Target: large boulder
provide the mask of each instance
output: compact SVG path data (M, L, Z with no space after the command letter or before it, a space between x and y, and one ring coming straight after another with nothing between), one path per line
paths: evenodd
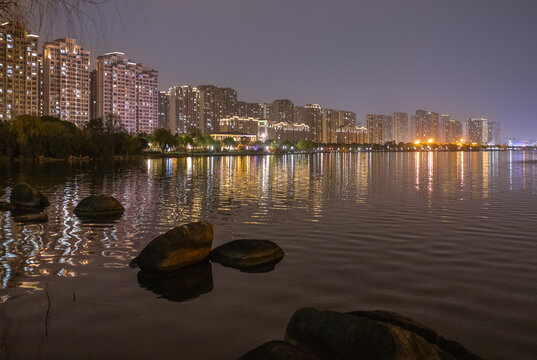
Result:
M440 335L434 330L409 318L393 312L375 310L373 311L356 311L348 313L349 314L397 326L412 332L426 339L427 341L436 345L443 350L453 355L455 358L463 360L478 360L482 358L469 350L462 345L452 340L449 340Z
M285 254L283 250L278 245L271 241L267 240L242 239L232 241L216 248L210 253L210 260L221 264L225 266L239 269L244 271L261 272L269 271L274 269L274 265L281 261Z
M36 190L29 185L25 183L19 183L14 186L11 193L10 197L10 201L13 207L17 209L29 209L42 208L47 206L50 204L47 198L40 192Z
M239 360L319 360L314 355L307 351L289 343L279 340L275 340L263 344L240 357Z
M323 359L347 359L412 360L428 359L433 360L444 360L459 359L456 355L448 352L411 330L389 323L362 316L328 311L321 311L311 308L304 308L295 312L289 322L286 332L286 340L298 346L306 349Z
M213 288L212 266L210 262L206 260L200 263L188 266L175 272L157 275L143 271L138 271L138 283L143 287L152 291L160 297L173 301L180 302L188 300L210 292Z
M74 214L83 218L102 218L119 217L124 213L124 208L114 197L105 195L93 195L83 199L74 209Z
M213 230L212 225L207 222L202 221L183 225L170 230L154 239L142 250L137 258L133 260L132 264L136 264L143 270L148 272L159 273L171 272L202 261L207 258L211 250L213 235Z

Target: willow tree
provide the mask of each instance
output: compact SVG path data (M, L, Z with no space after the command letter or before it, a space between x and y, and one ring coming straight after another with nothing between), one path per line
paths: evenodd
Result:
M91 21L90 8L96 8L101 5L110 1L107 0L0 0L0 21L13 21L23 24L27 26L32 25L39 29L48 25L53 25L57 19L61 19L66 22L68 27L73 28L77 25L83 24L89 19Z

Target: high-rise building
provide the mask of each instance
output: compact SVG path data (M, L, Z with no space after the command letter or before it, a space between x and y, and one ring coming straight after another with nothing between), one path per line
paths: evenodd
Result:
M200 106L200 90L196 87L187 85L179 86L180 85L169 88L169 117L170 129L172 133L187 133L192 128L203 129L204 127L201 122L200 115L201 111Z
M89 121L90 95L89 83L90 77L90 52L85 49L76 43L75 39L67 38L62 38L45 44L43 51L43 95L44 115L54 116L66 121L72 122L78 126L83 126Z
M463 134L462 125L461 121L453 119L450 119L447 128L448 128L447 135L445 142L450 143L455 143L459 141L463 138Z
M450 115L448 114L441 114L439 119L438 132L438 139L437 139L439 143L446 143L451 141L447 140L450 138Z
M95 69L90 72L90 120L93 119L98 118L98 110L97 99L98 89L97 74L97 70Z
M467 138L468 142L472 143L483 144L487 144L489 140L489 126L487 118L469 118L467 124Z
M293 123L294 115L294 103L287 99L278 99L273 101L271 109L271 114L270 120L275 123L282 122Z
M366 116L366 125L368 136L368 143L377 144L383 144L390 141L394 141L393 132L393 116L380 115L368 114Z
M137 127L136 132L141 133L152 133L157 129L158 123L158 71L155 70L144 64L137 64L138 69L137 74L137 98L136 102L137 116Z
M272 108L272 104L266 103L260 103L261 111L261 117L259 118L266 120L270 120L271 118Z
M424 141L431 139L437 142L439 141L439 113L431 112L423 110L416 110L416 115L412 118L414 122L413 126L414 130L414 134L415 140L419 140Z
M410 135L409 127L409 123L408 114L405 112L394 112L393 115L393 139L398 143L402 143L400 142L406 143L410 141L409 133Z
M322 107L318 104L308 104L303 107L304 111L303 118L303 122L310 127L311 131L312 140L317 143L323 143L323 112Z
M169 99L169 93L166 91L160 91L159 93L158 116L158 127L161 128L169 129L170 127L169 116L169 104L170 106Z
M22 24L7 22L0 25L0 120L10 120L19 115L28 114L39 115L39 80L38 76L39 69L37 49L38 43L38 36L30 34Z
M101 56L97 57L96 80L96 89L97 117L105 118L111 115L118 116L122 125L128 132L145 133L151 133L158 127L158 72L144 64L134 62L120 52L112 52Z
M261 119L263 114L261 104L259 103L251 103L240 101L238 101L236 107L236 116L243 117L250 117L258 119Z
M472 143L476 143L482 145L492 145L501 144L501 138L500 123L496 121L492 121L485 118L470 118L467 123L467 136L468 142Z
M211 85L201 85L197 87L200 92L200 130L205 133L219 132L219 119L226 117L234 116L236 114L237 98L237 91L230 88L221 88Z

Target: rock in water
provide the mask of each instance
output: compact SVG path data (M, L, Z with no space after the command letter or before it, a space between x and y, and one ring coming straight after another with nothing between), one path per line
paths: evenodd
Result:
M427 341L436 345L444 351L449 353L457 359L466 360L480 360L482 358L464 347L464 346L452 340L448 340L440 335L432 329L411 319L396 313L385 311L376 310L374 311L358 311L350 312L349 314L370 319L377 321L394 325L412 332L426 339Z
M263 344L240 357L239 360L316 360L319 359L309 352L291 344L283 341L275 340Z
M220 263L225 266L236 268L245 271L261 272L273 270L275 264L282 260L285 254L283 250L278 245L271 241L265 240L242 239L232 241L216 248L211 252L210 257L211 261Z
M124 208L114 197L105 195L93 195L83 199L75 208L74 211L75 215L84 218L95 218L118 217L122 215L124 211Z
M180 302L188 300L210 292L213 288L212 264L207 260L200 263L188 266L175 272L157 275L143 271L138 271L138 281L141 286L152 291L160 297L173 301Z
M213 235L213 227L207 222L201 222L191 223L174 228L152 240L140 253L134 262L143 270L148 272L159 273L170 272L178 270L192 264L198 263L207 258L211 250Z
M288 325L286 332L286 340L313 353L320 358L331 359L356 359L403 360L419 360L423 359L438 360L447 360L456 359L455 356L443 350L416 333L395 325L374 320L365 317L328 311L321 311L311 308L303 308L294 313Z
M11 193L10 198L10 202L14 208L23 209L42 208L47 206L50 204L47 198L40 192L25 183L20 183L15 185Z
M26 223L40 223L47 222L48 220L48 215L46 214L23 214L25 215L16 216L13 218L15 222Z

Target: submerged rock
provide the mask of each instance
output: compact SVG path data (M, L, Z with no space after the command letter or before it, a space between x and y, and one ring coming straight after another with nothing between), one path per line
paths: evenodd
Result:
M203 261L202 263L194 264L174 272L164 274L159 276L154 274L143 271L138 271L138 282L141 286L150 290L161 297L165 298L172 301L180 302L188 300L210 292L213 288L212 266L209 261Z
M283 250L278 245L271 241L267 240L242 239L232 241L216 248L210 253L210 260L221 264L225 266L239 269L244 271L261 272L269 271L274 269L274 265L281 261L285 254Z
M29 185L25 183L20 183L15 185L11 193L10 197L10 201L13 207L19 209L23 209L42 208L48 206L50 204L46 196L45 196L40 192L36 190Z
M143 270L149 272L158 273L171 272L202 261L207 258L211 250L213 235L213 229L210 223L203 221L184 225L174 228L152 240L140 253L138 257L132 261L132 265L136 264Z
M114 197L105 195L93 195L83 199L74 209L74 214L83 218L101 218L118 217L122 215L124 211L124 208Z
M47 222L48 220L48 216L47 214L39 213L34 213L30 214L27 214L16 216L12 219L16 222L23 223L40 223Z
M240 357L239 360L316 360L319 359L309 352L296 346L286 342L277 340L263 344Z
M366 359L409 360L429 359L433 360L466 359L466 357L460 357L456 354L442 348L420 335L420 329L425 327L411 321L412 326L405 328L397 325L361 315L346 314L329 311L321 311L311 308L303 308L294 313L289 322L286 332L286 340L298 346L307 349L322 359L351 359L362 358ZM472 355L471 359L479 359L479 357ZM412 329L418 329L417 333Z

